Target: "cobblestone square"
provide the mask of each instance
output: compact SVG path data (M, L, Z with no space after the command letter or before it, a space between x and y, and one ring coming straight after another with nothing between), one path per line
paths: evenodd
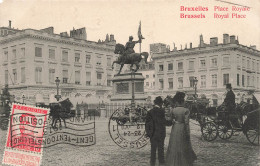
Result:
M133 150L122 149L113 142L108 132L108 119L96 119L96 145L85 147L78 147L70 145L58 145L47 148L43 151L42 165L47 166L69 166L73 165L82 166L145 166L149 165L150 153L150 144L147 145L141 149L131 149ZM218 138L212 142L207 142L201 139L200 128L191 119L191 139L194 150L196 152L198 159L194 165L197 166L256 166L260 165L259 147L250 145L243 133L237 133L229 140L225 141ZM6 138L6 131L0 130L0 159L2 160ZM171 128L167 126L167 134L165 142L165 154L166 152Z

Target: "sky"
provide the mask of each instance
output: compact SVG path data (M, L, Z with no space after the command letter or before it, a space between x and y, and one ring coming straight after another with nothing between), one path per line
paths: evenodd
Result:
M249 12L239 12L246 15L246 19L213 19L214 12L213 10L214 6L231 7L235 5L213 0L145 0L141 1L133 0L97 0L93 1L87 0L40 0L0 0L0 27L4 26L8 26L8 20L12 20L12 27L20 29L32 28L33 29L42 29L50 26L54 26L54 32L58 34L62 32L83 27L86 27L87 39L91 41L105 40L106 34L114 34L117 43L125 44L128 40L128 38L131 34L137 41L137 33L140 20L142 23L142 33L145 38L142 43L142 51L149 51L149 44L156 43L163 43L169 45L172 50L174 42L179 50L181 44L184 49L185 44L192 42L194 47L198 46L199 42L199 35L202 34L204 38L204 42L209 43L210 37L218 37L219 43L222 43L224 33L238 36L240 44L249 46L254 44L260 51L260 0L227 0L225 1L251 7ZM186 14L198 14L203 13L207 17L204 19L180 19L180 6L191 7L196 7L200 6L209 8L209 12L186 12ZM224 15L227 12L217 12ZM139 46L134 49L139 51Z

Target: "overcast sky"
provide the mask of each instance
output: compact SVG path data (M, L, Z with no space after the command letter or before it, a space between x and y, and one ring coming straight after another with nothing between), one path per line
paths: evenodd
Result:
M122 1L118 1L98 0L99 1L75 0L68 1L60 0L43 1L33 0L0 0L0 26L8 26L8 20L12 20L12 26L16 28L23 29L29 28L36 29L41 29L50 26L54 26L54 32L58 34L65 31L69 32L74 27L75 29L85 27L87 32L87 39L93 41L104 40L106 34L114 34L118 43L126 44L129 35L133 35L137 41L137 32L140 19L142 22L142 33L145 39L142 44L142 51L149 51L149 44L154 43L164 43L173 48L173 41L180 50L180 45L184 46L192 41L194 47L199 45L199 35L203 33L204 41L209 44L209 37L218 37L221 44L224 33L238 36L240 44L247 45L256 45L258 50L260 50L260 0L226 0L226 1L251 7L250 12L245 12L247 19L213 19L213 7L216 5L230 7L231 10L232 5L214 0L173 0L169 1L155 0L149 0L138 2L136 1L130 2L126 0ZM180 19L180 6L194 7L201 6L210 8L208 12L186 12L191 14L202 13L206 15L206 19ZM224 14L227 12L221 12Z

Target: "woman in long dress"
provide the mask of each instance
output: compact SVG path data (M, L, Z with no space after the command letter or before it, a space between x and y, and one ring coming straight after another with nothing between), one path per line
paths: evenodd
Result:
M196 155L193 150L191 144L190 138L189 117L189 110L186 108L184 108L184 100L185 94L181 92L177 92L173 100L177 101L176 102L176 106L171 112L171 120L173 121L173 125L171 131L168 148L166 156L166 165L169 166L192 166L195 159L196 160L197 159Z

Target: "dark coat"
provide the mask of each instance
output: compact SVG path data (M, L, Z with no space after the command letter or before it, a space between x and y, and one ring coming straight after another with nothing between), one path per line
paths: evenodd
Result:
M163 108L155 107L154 107L147 113L146 122L146 131L148 135L149 135L151 139L160 140L160 139L164 139L166 135L166 127L165 110Z
M235 104L235 95L233 91L231 90L227 92L226 97L224 100L224 102L226 106L231 106L229 107L233 106L234 108Z

